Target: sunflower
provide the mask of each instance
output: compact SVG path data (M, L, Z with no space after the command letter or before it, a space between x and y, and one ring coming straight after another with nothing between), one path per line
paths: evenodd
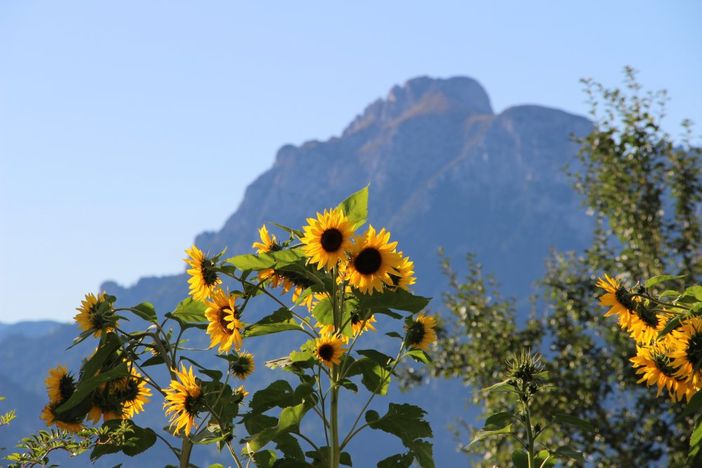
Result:
M392 281L395 288L402 289L409 291L409 287L416 283L416 278L414 275L414 262L408 257L403 256L402 252L397 253L402 259L398 266L396 268L398 275L390 274Z
M682 325L671 333L674 343L674 348L670 355L673 367L678 369L675 376L686 380L696 387L702 386L702 317L694 317L682 323Z
M187 435L192 431L198 412L201 408L202 404L202 390L193 373L192 366L187 370L185 365L181 365L181 371L173 370L178 380L172 380L169 386L165 391L165 399L164 404L165 414L169 417L170 427L174 433L178 433L182 428Z
M240 312L235 304L236 296L225 291L220 288L216 288L212 294L212 299L206 302L207 306L205 315L209 322L206 333L211 337L210 349L219 345L218 352L223 353L228 352L234 346L238 351L242 344L241 330L243 329L243 323L239 320Z
M105 291L97 296L91 293L86 294L84 299L81 302L81 306L76 309L79 313L73 316L80 329L84 331L93 331L94 336L98 337L103 333L112 331L117 324L111 302L108 301Z
M292 298L293 303L297 305L303 305L311 312L316 304L320 297L327 297L323 294L318 294L311 292L303 296L306 289L298 285L293 291Z
M247 378L255 369L255 364L252 353L239 353L238 356L230 361L230 372L238 378L243 380Z
M626 288L622 287L618 280L605 274L603 278L599 278L596 284L596 286L606 291L599 299L601 305L606 306L611 308L603 315L606 317L613 315L619 315L619 325L626 329L629 325L633 311L636 308L637 302L636 298L630 294Z
M351 241L354 233L353 226L341 209L337 208L330 211L326 210L322 213L317 213L317 218L307 218L307 226L303 227L304 235L301 239L304 255L308 257L310 262L316 264L318 269L324 268L329 269L345 258L345 253L351 246Z
M57 405L67 400L72 395L75 390L76 384L75 379L71 376L66 367L60 365L50 370L45 382L50 403Z
M238 397L239 397L239 401L243 400L243 398L247 397L250 393L241 385L233 391L234 395Z
M405 341L409 347L421 349L426 351L428 348L437 338L435 330L436 324L436 319L432 316L427 316L422 312L406 327L407 331Z
M278 243L275 235L269 235L267 228L264 224L258 231L259 232L260 240L259 242L253 242L252 247L256 249L258 254L266 253L276 251L281 249L281 247Z
M186 271L190 276L188 282L190 286L190 293L195 300L204 301L207 297L211 295L214 288L223 282L218 275L216 267L216 262L212 259L207 257L200 249L194 245L185 251L189 257L183 260L192 267Z
M130 419L135 415L143 411L144 404L148 402L152 394L141 374L132 366L129 376L110 382L110 391L114 397L122 403L122 413L125 418Z
M329 367L340 364L340 357L344 354L345 350L343 347L343 342L340 337L332 335L325 335L315 341L315 357L324 364Z
M654 343L649 346L637 346L637 352L636 356L630 359L637 374L641 374L641 378L636 383L645 383L649 386L656 384L658 388L657 396L665 389L673 401L689 400L697 390L692 384L684 379L675 376L677 369L671 365L671 360L669 354L672 350L670 344L672 340L666 340Z
M630 311L630 315L628 324L625 328L629 332L631 337L638 343L644 344L648 344L655 340L660 332L665 326L667 321L667 317L659 315L647 307L644 302L637 302L633 311Z
M365 321L361 320L360 316L356 313L352 313L351 318L352 329L354 335L359 335L366 331L375 331L374 323L376 322L374 315L370 315Z
M79 432L83 427L82 422L81 424L82 419L77 419L69 420L59 419L55 412L55 408L59 405L54 403L50 403L43 408L40 416L47 426L55 425L59 428L74 433Z
M397 242L389 243L390 233L383 229L378 232L370 225L367 232L355 240L351 250L351 257L345 268L344 275L352 286L367 294L371 294L375 291L381 292L384 284L393 287L392 275L399 276L397 268L402 262L402 258L395 250Z

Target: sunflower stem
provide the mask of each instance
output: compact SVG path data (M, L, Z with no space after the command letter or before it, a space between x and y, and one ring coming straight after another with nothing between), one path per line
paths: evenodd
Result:
M182 440L180 461L178 466L181 468L187 468L189 465L189 459L192 451L193 445L186 435Z
M331 397L330 407L331 431L332 441L331 445L330 468L338 468L340 463L340 454L338 422L338 389L336 382L332 382ZM333 373L335 379L337 376L338 372L336 369Z

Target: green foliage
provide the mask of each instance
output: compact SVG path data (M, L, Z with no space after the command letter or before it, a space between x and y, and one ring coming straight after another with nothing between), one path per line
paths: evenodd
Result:
M686 464L691 417L683 415L681 407L639 385L628 359L636 353L632 342L620 333L615 321L603 319L594 284L601 273L627 273L630 285L650 278L646 287L672 286L683 280L697 282L702 274L702 233L700 226L702 191L702 149L691 144L690 123L683 124L686 136L677 143L659 127L665 101L665 93L642 93L632 69L625 69L625 89L610 89L590 80L583 81L592 107L593 129L587 136L575 139L580 145L579 159L569 172L587 210L593 215L595 225L592 245L585 252L554 252L547 260L547 270L528 321L518 322L514 303L501 297L495 281L485 275L473 256L468 256L468 274L460 281L446 260L444 265L452 290L443 299L451 314L433 357L432 376L459 377L476 390L500 381L500 371L507 356L523 348L539 349L548 357L547 368L554 389L533 403L536 414L568 414L588 424L562 424L545 429L540 439L546 447L570 447L586 456L592 466L648 466L664 460L673 465ZM485 466L521 464L518 444L508 438L486 437L470 448L483 453ZM510 393L492 391L483 401L485 416L510 410ZM670 289L665 295L683 301L697 301L695 288L682 295ZM420 383L424 376L416 371L404 374L405 384ZM561 448L550 453L567 456L571 449ZM475 403L481 394L474 392ZM598 433L588 430L593 425Z

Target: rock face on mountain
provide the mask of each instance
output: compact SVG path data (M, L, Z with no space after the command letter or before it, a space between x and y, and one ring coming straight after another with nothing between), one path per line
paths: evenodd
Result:
M249 252L261 224L273 221L297 227L316 211L331 207L366 184L370 184L370 223L388 228L405 253L415 260L418 279L417 293L436 297L431 310L441 313L440 293L447 287L439 267L437 250L441 245L460 269L462 256L473 251L481 262L505 287L506 293L525 300L533 283L542 273L549 248L578 249L586 245L591 231L589 219L584 215L562 169L572 159L577 149L570 136L585 134L591 128L588 119L553 109L536 106L514 106L495 115L486 92L475 80L465 78L435 79L422 77L393 88L386 98L371 103L339 136L325 141L309 141L299 146L285 145L278 151L274 165L247 188L243 201L219 231L201 233L194 242L211 254L227 247L230 254ZM453 452L454 443L444 426L464 411L467 391L458 384L441 382L402 398L417 401L428 410L434 428L437 466L464 466L466 458ZM128 288L108 281L102 288L118 297L119 303L132 305L147 299L154 302L158 311L167 311L187 294L187 279L183 273L171 276L145 278ZM35 398L47 369L32 365L32 349L24 350L21 339L0 336L0 348L4 357L13 359L12 366L0 360L0 380L24 367L33 369L33 377L19 381L27 382L25 392ZM70 327L65 327L64 348L76 332ZM0 446L12 443L0 432ZM353 459L362 466L368 460ZM4 390L17 395L15 387Z
M339 136L326 141L309 141L299 146L285 145L278 152L274 165L249 186L238 209L218 232L206 232L198 236L195 244L213 253L227 246L230 252L248 252L261 224L272 221L299 227L316 210L330 207L364 185L370 184L370 222L388 227L405 252L416 260L420 292L430 294L439 292L443 283L438 271L437 248L443 245L450 257L473 251L515 296L525 293L543 268L544 257L550 247L573 248L584 244L590 231L562 169L576 151L570 135L586 133L591 126L587 119L557 110L536 106L515 106L495 115L485 90L475 80L462 77L443 79L420 77L392 89L386 99L373 102ZM102 286L128 304L150 298L163 308L171 307L188 292L183 274L164 278L145 278L127 289L109 281Z

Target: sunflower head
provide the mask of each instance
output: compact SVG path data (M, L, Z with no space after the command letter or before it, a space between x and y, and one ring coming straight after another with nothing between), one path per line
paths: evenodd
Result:
M344 354L345 350L343 347L343 342L340 337L332 335L325 335L315 341L315 357L326 366L331 367L334 365L339 365L341 356Z
M97 296L91 293L86 294L80 305L76 310L79 312L73 317L80 328L83 332L91 331L97 337L104 333L112 331L117 325L117 321L112 304L111 296L107 296L104 291Z
M276 251L281 249L281 247L278 243L277 239L275 235L270 235L265 224L258 230L260 238L260 241L252 243L252 247L257 250L258 254L266 253Z
M136 369L132 367L130 375L109 383L109 392L112 397L122 405L122 415L128 419L143 411L144 404L148 402L152 394L145 381Z
M390 275L394 289L402 289L409 291L410 286L416 283L416 278L414 274L414 262L408 257L403 256L402 252L397 253L402 259L396 268L397 274L390 273Z
M375 331L374 323L376 322L374 315L370 315L367 319L363 320L359 314L355 312L351 314L351 320L352 330L354 335L359 335L366 331Z
M217 346L220 353L224 353L230 351L234 346L238 351L242 344L242 338L241 331L245 327L240 320L240 311L237 307L236 302L236 296L227 292L220 288L216 288L212 293L212 299L206 302L207 307L205 314L208 321L207 333L211 338L210 348Z
M230 372L238 378L243 380L247 378L255 369L255 364L252 353L243 352L234 357L230 361Z
M665 389L673 401L679 401L690 398L698 390L691 382L683 378L676 376L678 370L673 364L670 355L674 341L668 338L651 344L647 346L641 346L637 345L637 355L630 359L633 367L641 377L637 383L645 383L647 386L656 385L658 389L657 396Z
M633 296L627 289L622 286L618 280L605 274L603 277L599 278L596 285L606 292L599 298L601 306L602 305L610 308L605 314L605 317L613 315L618 315L619 319L619 324L624 328L628 328L632 313L636 307L637 303L637 297Z
M637 343L644 344L648 344L656 340L656 339L667 323L667 317L657 314L642 301L636 301L634 308L630 313L628 324L624 328L629 332L631 336Z
M194 245L185 251L188 256L184 261L191 267L187 271L190 277L188 281L191 295L195 300L204 301L222 281L218 274L217 257L209 258L199 249Z
M75 390L76 384L74 377L69 373L66 367L59 365L49 371L49 374L45 380L45 382L50 403L57 405L69 399Z
M82 418L67 418L62 416L60 417L56 414L55 409L59 404L54 403L50 403L43 408L40 416L47 426L55 425L59 428L73 433L77 433L83 428L82 423Z
M194 423L199 411L203 409L204 400L201 386L193 374L192 365L188 370L183 364L181 370L172 369L176 376L176 380L172 380L169 386L165 391L165 397L164 404L165 414L169 417L170 427L174 433L179 433L182 429L187 434L191 433Z
M237 402L241 402L243 399L249 395L249 393L242 385L233 390L233 393L237 400Z
M682 323L683 324L671 333L673 344L673 349L670 355L672 362L672 366L678 369L675 376L684 379L697 387L702 386L702 317L693 317Z
M432 316L426 315L422 312L415 318L406 325L406 331L405 342L409 347L421 349L426 351L432 343L436 341L437 337L435 329L436 327L436 319Z
M397 242L389 242L390 233L383 229L378 232L370 225L365 234L356 239L351 249L349 261L344 270L344 276L350 285L367 294L371 294L375 291L381 292L384 285L394 287L392 276L399 277L400 275L397 269L402 262L402 258L395 250Z
M336 208L330 211L326 210L322 213L318 213L316 218L307 218L307 225L303 228L304 234L301 239L304 255L309 258L310 263L317 264L318 269L330 269L345 258L346 252L351 246L351 241L354 233L353 226L341 209Z

